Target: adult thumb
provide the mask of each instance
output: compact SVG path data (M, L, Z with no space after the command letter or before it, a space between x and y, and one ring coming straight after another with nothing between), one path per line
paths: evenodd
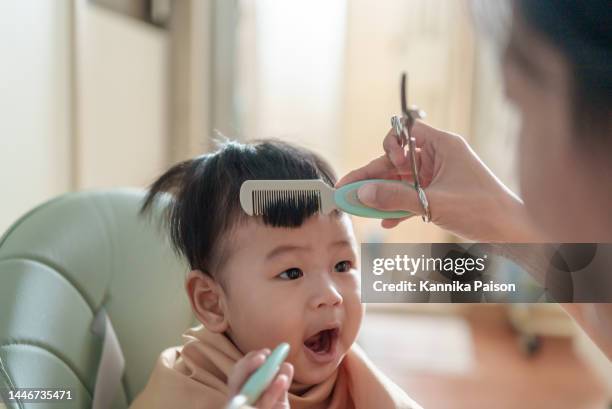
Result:
M423 214L422 207L418 199L418 197L414 188L404 183L396 182L398 183L369 183L362 186L358 189L357 195L362 204L382 210L403 210L418 214Z

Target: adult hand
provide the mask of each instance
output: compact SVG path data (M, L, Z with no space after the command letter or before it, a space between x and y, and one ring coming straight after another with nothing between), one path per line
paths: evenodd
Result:
M464 238L484 242L519 242L540 241L527 216L522 201L499 180L485 165L461 136L436 129L416 120L411 132L417 147L417 163L421 183L428 199L433 223ZM373 160L368 164L347 174L337 182L336 187L359 180L377 178L413 181L409 152L400 146L392 128L382 142L385 154ZM423 209L413 188L387 184L370 184L359 188L358 197L366 205L383 210L404 210L423 215ZM405 219L389 219L381 221L384 228L392 228Z
M282 364L278 374L261 396L256 403L255 409L289 409L290 407L288 400L288 390L291 384L294 370L292 365L286 362ZM271 352L267 348L250 352L237 362L234 367L228 378L229 396L232 398L239 393L242 386L251 374L264 363L266 358Z

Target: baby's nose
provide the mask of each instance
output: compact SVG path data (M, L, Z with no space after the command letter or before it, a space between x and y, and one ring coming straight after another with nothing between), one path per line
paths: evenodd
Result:
M314 289L314 293L311 302L311 307L316 308L327 306L337 306L342 304L343 298L339 290L333 280L329 279L321 279L318 284Z

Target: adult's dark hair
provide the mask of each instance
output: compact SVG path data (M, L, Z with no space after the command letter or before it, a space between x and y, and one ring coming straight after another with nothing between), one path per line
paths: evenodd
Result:
M539 33L562 52L569 64L573 75L572 92L575 125L581 129L581 134L593 133L593 141L603 137L605 142L612 143L610 132L612 128L612 10L610 0L516 0L519 12L526 23L535 31Z
M240 186L247 179L321 179L332 187L336 181L336 176L328 163L313 152L279 140L262 140L245 143L229 142L222 143L216 151L176 164L161 176L151 185L140 212L147 213L162 195L171 194L166 210L166 219L172 243L176 251L186 258L191 268L203 271L214 277L227 255L227 248L223 246L232 228L250 217L242 211L239 201ZM309 217L318 211L318 204L307 200L291 206L280 203L267 209L264 216L256 219L267 225L279 227L298 227Z

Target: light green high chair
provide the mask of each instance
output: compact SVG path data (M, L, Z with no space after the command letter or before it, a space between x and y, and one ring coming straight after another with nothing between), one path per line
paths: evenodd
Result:
M43 204L21 218L0 239L0 386L7 408L66 409L92 407L94 400L97 408L125 409L145 385L158 356L163 349L181 343L180 334L194 322L183 285L184 275L187 268L172 251L164 231L156 221L161 215L159 206L155 209L152 221L137 215L145 192L130 190L111 190L66 194ZM71 399L59 402L23 403L6 400L8 393L19 388L44 388L71 389Z

